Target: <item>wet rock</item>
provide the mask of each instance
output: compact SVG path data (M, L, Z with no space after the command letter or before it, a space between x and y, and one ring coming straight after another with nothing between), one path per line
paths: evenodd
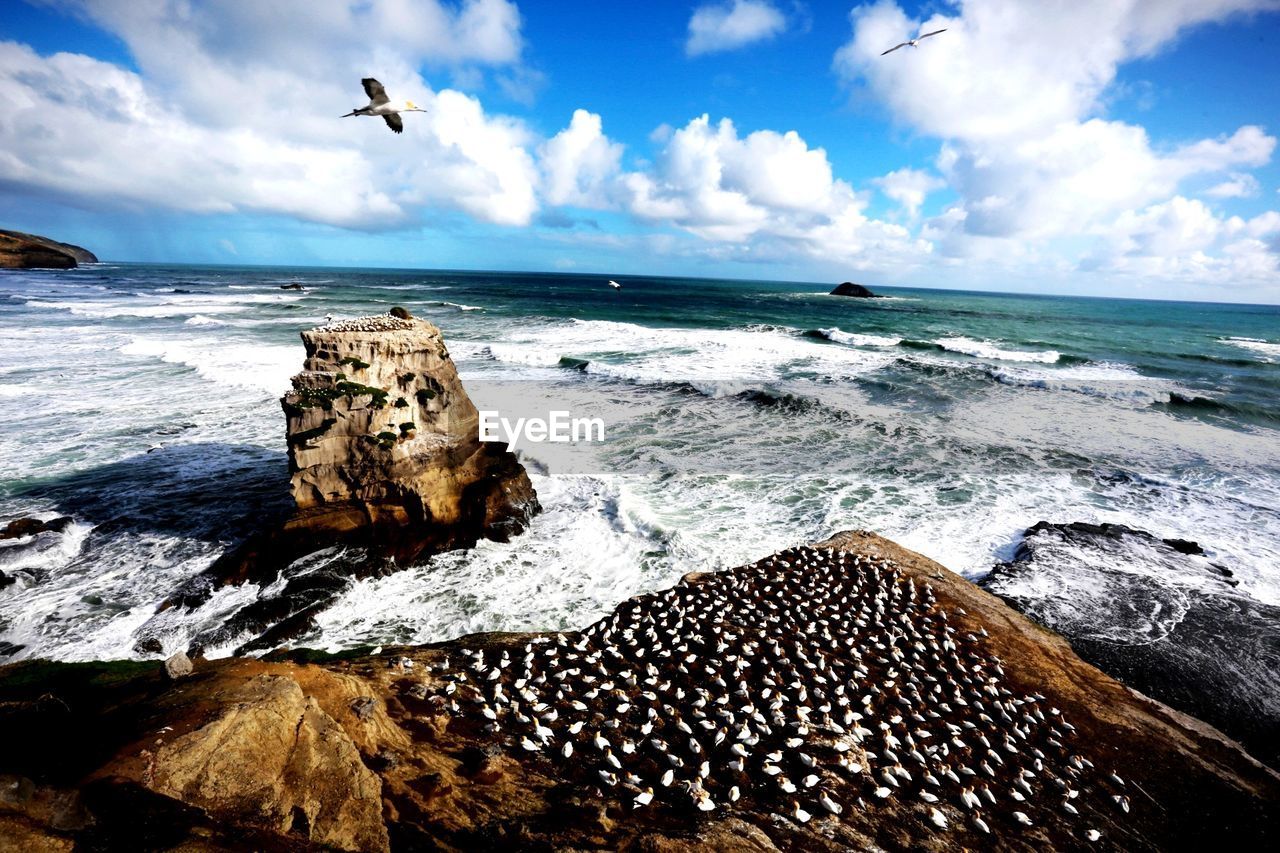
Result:
M27 517L22 517L9 522L0 532L0 540L19 538L36 535L46 532L63 532L74 520L69 517L60 517L48 520L43 520Z
M1011 562L998 564L980 584L1032 618L1066 637L1080 656L1132 687L1212 724L1243 743L1259 759L1280 768L1280 638L1280 608L1259 602L1239 592L1228 568L1209 562L1199 544L1179 539L1165 539L1120 524L1056 523L1041 522L1028 529Z
M193 670L193 664L189 657L183 652L178 652L165 660L164 665L166 676L172 680L176 680L191 674Z

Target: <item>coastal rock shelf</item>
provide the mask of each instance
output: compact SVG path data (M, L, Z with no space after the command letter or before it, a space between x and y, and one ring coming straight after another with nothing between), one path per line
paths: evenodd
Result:
M0 801L0 844L101 847L398 850L432 849L847 850L1269 848L1280 838L1280 779L1216 731L1122 686L1076 657L1064 641L937 564L869 533L849 533L724 572L690 575L671 589L630 600L581 633L475 635L432 647L394 649L306 663L309 654L196 662L194 674L170 684L155 664L18 664L0 670L0 723L25 732L0 758L7 783Z
M540 506L524 468L503 445L479 441L478 413L462 385L438 328L397 308L397 313L345 320L301 333L306 352L303 371L292 378L293 389L281 401L286 417L291 491L297 510L282 524L258 534L179 589L161 608L199 606L220 586L253 582L267 588L282 571L287 582L276 593L239 610L221 627L198 638L191 651L238 642L240 652L267 650L310 629L315 617L353 578L386 573L437 552L473 545L482 538L504 541L523 531Z
M1128 685L1214 725L1244 744L1255 756L1277 769L1280 764L1280 609L1237 592L1231 569L1211 561L1197 543L1157 537L1122 525L1042 522L1028 529L1012 560L998 565L980 584L1035 620L1062 634L1081 657Z
M864 811L892 798L913 805L926 825L941 832L958 823L981 835L1043 825L1054 836L1096 841L1118 811L1129 812L1129 793L1122 778L1094 764L1110 758L1076 737L1074 727L1044 695L1009 691L1000 660L985 649L985 632L954 628L927 581L920 586L890 561L824 548L793 549L737 570L691 578L669 591L633 599L571 641L563 635L532 641L514 656L466 649L443 670L444 691L427 697L435 706L473 722L519 751L548 756L562 773L624 805L771 811L803 825L816 817Z

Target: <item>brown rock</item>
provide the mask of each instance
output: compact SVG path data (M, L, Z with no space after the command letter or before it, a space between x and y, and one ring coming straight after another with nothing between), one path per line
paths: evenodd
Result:
M228 698L220 715L210 723L161 747L155 757L153 790L200 807L226 822L267 825L282 834L297 834L309 840L344 850L387 850L390 843L381 815L381 782L363 763L358 749L344 730L291 678L266 674L250 681Z
M0 532L0 540L19 538L50 531L59 532L66 528L73 520L68 517L59 517L47 521L28 517L22 517L9 522Z
M167 689L153 665L130 679L87 665L21 664L0 668L0 708L60 686L75 717L46 725L44 713L22 716L22 732L46 745L41 750L0 750L0 770L32 778L55 765L71 787L93 778L115 778L117 790L144 785L174 807L168 812L191 826L204 814L230 834L257 831L254 849L287 849L289 839L347 849L557 849L774 851L914 850L1273 849L1280 836L1280 778L1212 728L1134 692L1077 658L1065 641L936 563L873 534L858 532L835 536L824 545L888 561L920 590L928 583L962 645L1000 659L1003 684L1016 695L1038 693L1046 717L1056 709L1072 723L1071 750L1099 767L1081 778L1082 819L1068 816L1054 796L1038 796L1027 807L1035 826L1015 825L1003 787L997 792L1004 807L987 809L990 835L974 827L948 787L942 807L952 824L944 833L930 825L927 805L913 797L848 799L840 817L816 813L803 824L786 815L789 805L760 786L744 785L742 800L703 814L670 803L632 810L631 791L592 784L589 743L569 761L522 749L512 729L489 732L464 688L456 691L457 712L430 700L447 694L444 661L456 671L466 648L517 660L534 640L558 642L554 635L485 634L420 649L388 649L385 654L414 660L414 668L388 668L380 655L313 664L228 658L202 664L200 677ZM96 821L110 814L125 830L157 809L142 799L98 801L85 797ZM747 580L756 566L687 576L676 591L696 597L732 572ZM1131 804L1127 812L1110 804L1108 771L1121 773ZM654 607L656 596L643 596L621 604L605 621L627 619L641 603ZM350 706L360 696L378 700L367 720L358 720ZM99 849L93 827L73 832L85 849ZM725 629L760 615L730 611L721 615ZM1098 846L1083 837L1086 826L1104 833ZM693 720L690 692L677 711ZM566 648L592 635L569 631ZM410 698L418 685L426 685L428 701ZM779 624L779 640L788 652L788 630ZM791 570L772 567L780 579Z
M160 607L200 605L219 586L254 581L265 586L295 559L334 545L355 545L369 555L364 564L347 568L347 575L289 579L277 601L261 600L238 613L210 643L222 643L251 632L256 638L240 647L240 652L268 650L308 632L317 613L342 591L347 576L363 577L392 571L430 554L471 546L482 538L504 541L523 531L540 507L531 482L517 459L503 445L479 441L478 413L462 385L438 328L423 320L382 315L341 321L301 333L307 353L303 371L293 378L293 390L283 397L295 513L281 524L256 535L181 588Z

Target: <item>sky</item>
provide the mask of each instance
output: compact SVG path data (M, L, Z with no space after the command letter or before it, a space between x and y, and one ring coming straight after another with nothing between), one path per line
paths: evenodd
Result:
M1280 304L1280 0L988 0L850 3L785 0L623 3L486 0L220 0L0 0L0 224L88 246L105 259L162 262L572 271L612 275L680 275ZM429 111L407 114L399 137L375 117L338 118L366 101L359 80L366 75ZM885 56L882 51L921 32L947 31Z

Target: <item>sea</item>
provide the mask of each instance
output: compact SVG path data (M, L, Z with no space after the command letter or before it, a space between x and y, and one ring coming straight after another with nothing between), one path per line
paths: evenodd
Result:
M481 408L531 415L560 411L605 422L602 443L518 445L544 509L513 541L443 554L391 574L352 582L297 644L334 651L366 645L434 642L477 631L560 630L584 627L630 596L669 586L686 573L728 567L850 528L871 529L977 580L1011 554L1035 522L1113 522L1200 543L1214 563L1230 568L1240 594L1280 606L1280 307L880 288L881 299L829 296L833 284L537 273L114 264L94 264L67 271L11 271L0 274L0 523L19 517L72 518L61 530L0 542L0 660L154 658L176 651L270 589L225 587L198 609L156 612L159 601L290 504L280 396L303 361L299 332L333 319L380 313L398 305L439 325L468 390ZM162 651L138 649L143 634L162 639ZM1201 576L1173 579L1193 595Z

